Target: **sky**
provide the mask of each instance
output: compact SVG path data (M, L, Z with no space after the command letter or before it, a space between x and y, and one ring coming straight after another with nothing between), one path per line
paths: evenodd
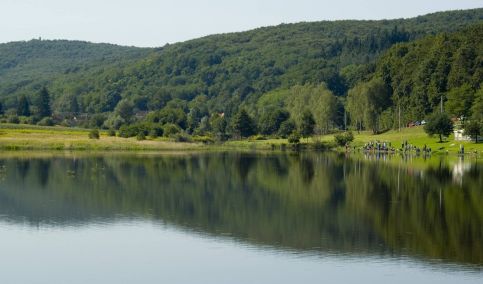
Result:
M439 11L476 8L483 7L483 0L318 0L198 0L130 0L0 0L0 43L36 38L80 40L95 42L105 42L123 45L146 47L158 47L170 43L174 43L212 34L250 30L258 27L305 21L337 20L344 19L383 19L406 18Z

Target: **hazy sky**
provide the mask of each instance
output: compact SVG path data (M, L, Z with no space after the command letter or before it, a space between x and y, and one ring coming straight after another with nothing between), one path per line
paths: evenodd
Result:
M136 0L132 1L116 0L0 0L0 42L23 40L41 37L47 39L72 39L140 46L161 46L168 42L171 43L216 33L242 31L258 27L292 22L343 19L373 19L411 17L437 11L483 7L483 0L318 0L233 0Z

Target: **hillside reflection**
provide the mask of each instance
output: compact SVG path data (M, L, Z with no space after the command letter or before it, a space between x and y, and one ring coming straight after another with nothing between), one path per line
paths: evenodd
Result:
M407 255L424 259L441 259L447 261L479 265L483 264L483 168L481 163L462 161L449 162L443 158L421 159L410 163L397 157L379 159L310 153L291 154L211 153L175 155L103 155L78 157L74 155L32 158L18 157L0 158L0 219L5 222L35 226L75 226L97 222L114 222L122 218L143 218L173 224L188 229L219 236L228 235L243 241L299 251L400 256Z

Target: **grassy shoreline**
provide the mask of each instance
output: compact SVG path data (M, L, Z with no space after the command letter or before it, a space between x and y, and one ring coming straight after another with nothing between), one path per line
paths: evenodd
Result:
M269 150L292 149L286 139L246 140L229 141L219 144L206 145L201 143L187 143L175 142L167 138L150 139L139 141L135 138L129 138L111 137L107 135L107 131L101 131L100 140L88 138L89 129L84 129L60 127L48 127L28 125L6 124L0 124L0 150L60 150L69 151L73 150L86 151L180 151L203 150ZM361 147L366 143L371 141L390 142L397 149L404 140L418 147L425 145L432 148L434 154L457 154L461 143L465 148L465 152L469 154L475 152L480 156L483 152L483 143L466 142L454 141L451 136L444 143L439 143L435 137L428 137L420 127L405 128L401 132L395 131L390 131L377 135L373 135L368 132L354 133L355 139L351 145L352 149ZM302 148L312 149L315 145L322 145L324 149L328 149L343 152L344 148L335 146L333 134L302 139Z

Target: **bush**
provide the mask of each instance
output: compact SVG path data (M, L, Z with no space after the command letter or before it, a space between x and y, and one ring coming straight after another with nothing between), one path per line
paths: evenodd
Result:
M169 123L165 125L164 124L163 134L165 137L169 137L173 136L178 133L182 131L181 130L178 125L173 124Z
M111 137L116 136L116 131L113 129L109 129L107 134Z
M141 131L137 134L136 139L139 141L141 141L146 139L146 135L145 135L144 131Z
M289 119L281 123L280 127L278 131L278 135L283 138L287 138L296 128L295 122L293 120Z
M209 136L193 136L192 139L194 142L206 144L213 144L215 142L213 138Z
M18 123L25 124L29 124L33 125L36 124L37 120L32 116L26 117L28 116L22 116L18 117L20 122Z
M20 123L20 121L18 117L19 116L10 116L8 119L8 121L9 123L18 124Z
M148 130L149 128L147 124L132 124L130 125L124 125L120 127L118 135L121 137L126 138L133 137L137 136L139 132L143 132L145 136L146 135L147 135L149 131Z
M175 142L191 142L191 137L188 135L184 133L178 133L171 136L173 137Z
M353 133L350 131L348 131L348 132L336 134L334 137L335 141L338 146L344 146L349 143L350 144L354 139Z
M156 125L152 125L149 132L149 136L153 138L155 138L159 137L163 135L163 129L161 125L154 124Z
M256 135L255 135L251 137L250 136L250 140L267 140L267 138L263 135L258 134Z
M88 135L89 139L100 139L100 134L98 129L92 129L89 133Z
M298 144L300 141L300 136L297 132L293 132L288 138L288 142L292 144Z
M37 124L37 125L44 126L53 126L54 124L54 120L53 122L52 118L49 117L45 117L41 119Z

